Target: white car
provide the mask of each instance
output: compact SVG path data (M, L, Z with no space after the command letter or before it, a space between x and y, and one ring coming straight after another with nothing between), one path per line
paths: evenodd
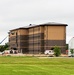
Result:
M0 52L0 55L4 54L4 52Z
M45 50L44 54L53 55L54 54L53 50Z

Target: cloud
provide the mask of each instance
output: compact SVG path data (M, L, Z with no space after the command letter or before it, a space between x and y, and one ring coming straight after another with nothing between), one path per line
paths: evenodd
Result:
M25 26L30 24L31 23L36 24L50 22L54 21L52 22L66 23L70 26L67 27L67 41L69 40L68 38L73 37L74 33L73 32L74 24L73 26L74 22L74 9L73 11L74 4L74 0L1 0L0 3L0 35L3 35L1 36L0 37L1 38L2 38L6 36L8 31L12 29Z

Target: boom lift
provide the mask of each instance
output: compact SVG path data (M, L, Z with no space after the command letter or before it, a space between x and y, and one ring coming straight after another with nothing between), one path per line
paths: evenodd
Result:
M1 44L3 44L1 43L5 41L5 40L8 36L4 38L0 43Z

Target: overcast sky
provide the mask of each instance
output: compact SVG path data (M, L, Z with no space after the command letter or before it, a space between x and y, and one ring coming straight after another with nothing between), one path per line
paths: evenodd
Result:
M66 42L68 43L71 38L74 37L74 0L0 0L0 43L4 37L5 38L8 34L9 30L20 27L26 26L30 24L37 24L51 22L65 23L68 24L67 29L67 35L66 39L67 38ZM1 44L3 44L8 41L7 39Z

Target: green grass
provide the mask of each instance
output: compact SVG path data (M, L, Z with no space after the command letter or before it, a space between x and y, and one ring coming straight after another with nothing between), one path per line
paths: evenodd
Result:
M0 75L74 75L74 58L44 58L30 57L6 57L2 56L4 57L0 57Z

